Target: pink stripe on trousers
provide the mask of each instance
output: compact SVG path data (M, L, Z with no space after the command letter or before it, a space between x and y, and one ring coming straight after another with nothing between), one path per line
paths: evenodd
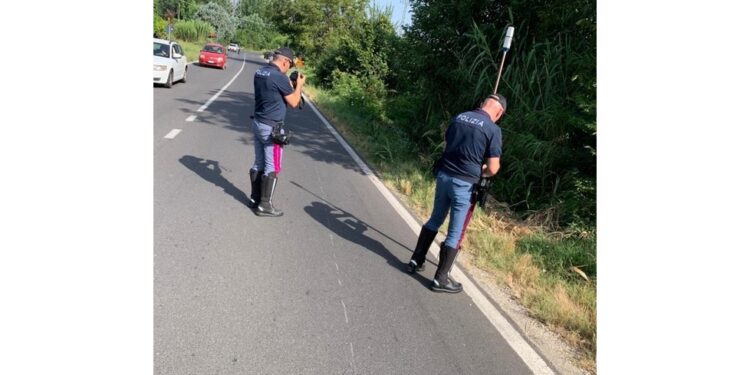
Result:
M276 144L275 143L273 147L274 169L276 174L278 175L281 171L282 148L280 145Z

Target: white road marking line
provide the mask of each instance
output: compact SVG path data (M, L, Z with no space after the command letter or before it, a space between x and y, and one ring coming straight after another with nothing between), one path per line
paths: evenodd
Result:
M334 265L335 264L337 271L338 272L339 271L339 267L337 263L335 261Z
M245 62L243 58L243 63L240 70L236 73L234 77L218 92L212 97L202 106L196 111L198 112L202 112L215 100L229 87L240 74L244 68Z
M342 283L340 279L338 279L338 282L341 287L342 285Z
M354 373L356 373L356 371L354 363L354 357L353 344L352 342L348 343L350 344L351 362L351 365Z
M202 112L206 110L210 104L218 98L235 80L241 73L244 68L246 61L243 56L243 63L240 69L228 83L224 86L215 94L202 106L196 112ZM192 115L185 120L186 121L193 122L195 119L195 115Z
M476 285L457 267L453 267L451 273L452 278L464 285L464 292L468 295L506 341L514 350L534 374L554 374L554 372L522 336L492 304L480 291ZM308 104L333 135L385 198L408 225L417 236L421 230L421 224L416 221L377 177L372 172L341 136L322 115L310 99L303 93ZM436 258L440 252L437 245L433 243L430 248L430 252Z
M343 300L341 300L342 305L344 309L345 319L347 324L349 323L348 316L347 312L346 307Z
M169 139L174 139L181 131L181 129L172 129L168 134L164 136L164 138Z

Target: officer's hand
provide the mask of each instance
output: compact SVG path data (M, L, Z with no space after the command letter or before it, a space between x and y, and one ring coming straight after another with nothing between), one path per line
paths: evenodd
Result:
M306 80L306 76L301 73L299 73L299 75L297 79L297 85L299 86L303 86Z
M492 175L491 175L487 172L488 166L487 164L483 164L482 167L481 172L481 176L484 177L492 177Z

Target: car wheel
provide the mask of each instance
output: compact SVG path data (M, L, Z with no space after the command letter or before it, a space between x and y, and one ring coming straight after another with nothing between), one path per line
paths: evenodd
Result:
M173 83L173 72L171 69L166 82L165 85L166 88L171 88Z
M188 68L186 66L185 69L184 75L182 81L184 83L188 82L187 81L188 72Z

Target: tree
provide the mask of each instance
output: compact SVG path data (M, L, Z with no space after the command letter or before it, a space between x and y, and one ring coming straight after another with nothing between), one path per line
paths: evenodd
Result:
M339 40L356 31L359 26L363 24L365 17L365 8L368 2L367 0L300 0L292 2L283 0L273 0L272 5L274 12L271 19L281 33L288 35L292 40L292 48L304 51L307 56L314 57L319 56L327 48L336 45Z
M227 40L232 38L236 31L239 21L236 17L227 12L225 8L214 2L210 2L203 5L201 5L195 15L196 18L207 22L213 26L217 32L217 39Z
M274 48L278 46L272 46L272 40L279 35L278 34L271 25L266 22L262 17L255 13L248 14L240 19L240 25L235 35L235 40L236 40L243 45L252 48Z
M253 14L258 16L265 21L269 19L270 13L268 13L272 11L272 0L240 0L238 4L236 9L238 17L242 17L249 16Z
M179 18L180 19L192 19L199 6L196 0L158 0L154 2L154 9L158 11L161 17L165 18L168 13L174 14L175 19Z
M212 2L215 3L225 10L228 14L233 15L235 15L235 7L232 2L232 0L212 0L206 3L208 3Z

